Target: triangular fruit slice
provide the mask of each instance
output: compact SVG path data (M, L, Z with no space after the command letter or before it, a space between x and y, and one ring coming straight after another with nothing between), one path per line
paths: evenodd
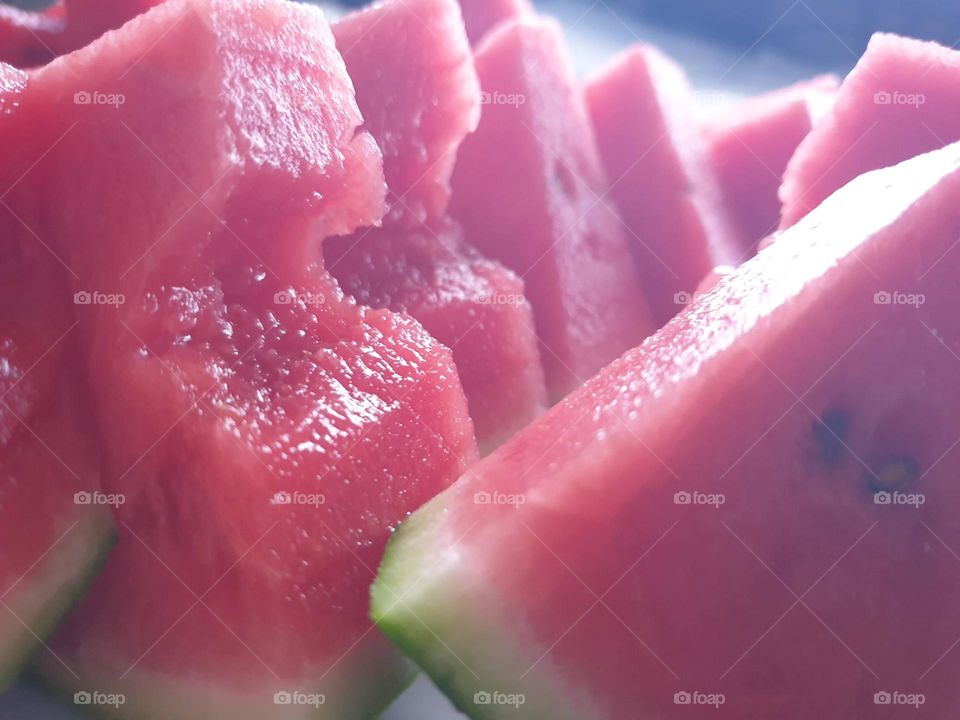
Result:
M456 0L392 0L349 15L334 24L335 39L355 86L357 102L364 119L364 127L377 141L383 152L384 173L388 188L388 212L384 223L395 226L402 222L414 225L444 216L450 199L450 177L463 136L475 129L480 116L479 86Z
M629 231L636 260L641 271L655 321L661 325L682 308L678 296L691 293L713 266L738 262L736 231L722 201L721 190L712 172L699 132L694 96L682 69L653 47L637 45L617 57L586 84L585 96L610 185L606 190L613 199Z
M84 46L109 30L119 27L128 20L158 4L162 0L58 0L41 11L23 10L7 6L0 7L0 60L18 67L33 67L45 64L56 57Z
M501 265L484 258L463 243L457 226L449 221L441 227L419 230L370 230L361 238L329 238L324 244L325 261L343 289L364 305L408 312L434 337L452 350L482 453L489 451L541 414L546 409L546 392L530 307L524 296L522 281Z
M93 413L76 358L77 335L65 279L68 270L42 241L25 231L17 218L5 208L0 209L0 690L4 689L81 593L112 544L115 531L106 496L99 490L100 476L90 418ZM22 140L9 130L27 84L27 75L9 66L0 66L0 145L5 151L0 174L0 191L7 192L26 168L15 153Z
M347 302L322 266L319 238L375 223L385 208L380 152L362 124L345 68L320 10L277 0L169 0L111 35L34 73L21 108L23 138L47 152L5 201L63 255L88 290L115 299L78 307L79 331L87 346L108 492L124 492L127 502L118 508L120 541L90 593L53 639L53 650L70 670L45 656L42 671L72 692L124 694L123 714L138 718L369 717L381 709L410 676L410 669L368 621L369 583L392 528L477 458L471 425L450 353L409 319ZM105 101L75 106L75 93L94 88Z
M459 227L445 217L450 195L450 175L462 138L475 129L480 115L479 85L456 0L395 0L348 16L334 25L334 34L357 92L357 99L365 124L382 149L390 209L381 230L365 228L347 237L328 240L324 248L328 268L344 289L363 304L407 312L422 323L433 336L452 349L482 450L490 449L543 412L546 393L530 306L523 297L523 282L501 265L481 258L463 244ZM384 67L384 53L395 60Z
M472 45L476 45L493 29L501 23L533 15L534 9L530 0L459 0L467 35Z
M467 241L486 255L505 264L522 278L532 303L550 399L557 400L629 348L641 341L652 329L642 288L618 219L601 196L606 183L584 108L575 87L560 27L548 20L531 19L499 26L477 49L475 57L485 102L478 130L462 144L454 174L451 214L462 223Z
M868 171L889 166L960 139L960 52L936 44L888 34L877 34L872 39L864 55L844 81L832 110L803 142L790 162L780 193L783 206L781 227L790 227L820 204L823 199L856 177Z
M710 160L723 194L724 200L737 226L740 254L746 256L753 255L760 241L779 227L781 207L778 192L788 163L799 145L817 122L831 109L840 81L834 76L822 76L783 89L746 100L706 122L703 130Z
M475 718L507 717L518 706L523 717L587 720L694 717L745 718L881 717L876 705L922 706L925 717L952 717L957 709L958 635L960 624L960 524L956 511L960 465L960 320L958 316L960 260L960 144L853 181L646 341L479 464L405 523L391 542L374 591L373 611L382 628L429 672L463 710Z

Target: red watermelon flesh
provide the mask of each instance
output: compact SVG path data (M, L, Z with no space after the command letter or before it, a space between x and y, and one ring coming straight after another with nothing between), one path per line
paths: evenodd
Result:
M377 141L383 152L384 173L388 189L388 213L385 224L417 224L444 216L450 197L449 183L458 148L464 136L475 129L480 116L479 87L456 0L391 0L345 17L334 25L335 39L356 88L357 102L364 117L364 127Z
M545 388L529 305L523 297L523 283L505 267L481 258L463 243L459 227L445 217L449 196L449 181L458 147L465 136L476 128L480 113L479 85L456 0L394 0L348 16L334 25L334 33L357 92L357 99L367 127L383 150L385 174L392 209L384 221L384 230L365 228L348 237L329 239L324 247L328 269L361 304L407 312L422 323L433 336L452 349L481 447L488 450L536 417L545 406ZM384 53L395 61L384 67Z
M472 45L476 45L496 26L506 21L519 19L533 14L534 10L531 0L459 0L468 37Z
M606 183L584 108L576 91L560 27L550 20L532 19L500 25L477 49L475 58L485 100L479 129L462 144L452 182L451 214L463 225L467 242L517 273L523 280L533 309L550 399L557 400L629 348L641 341L652 329L640 279L632 263L620 222L601 194Z
M324 245L325 262L343 290L365 305L406 312L418 320L431 335L452 350L482 451L489 451L541 414L546 407L546 391L533 325L533 316L520 279L500 264L483 258L463 243L457 226L449 221L438 228L415 230L372 230L358 238L329 238Z
M94 438L90 431L89 400L84 396L75 354L76 335L71 302L64 279L67 271L37 237L26 237L18 219L5 208L0 208L0 689L5 688L35 648L44 640L84 587L113 540L113 521L99 489L100 478ZM27 85L27 75L6 65L0 67L0 146L6 151L0 169L0 192L7 192L25 168L15 155L16 140L9 131Z
M960 424L960 322L957 318L960 220L960 144L854 181L646 341L482 462L403 525L390 544L374 593L374 613L383 628L416 659L473 718L505 717L510 695L523 693L519 716L585 720L647 717L786 718L956 717L960 709L956 639L960 631L960 524L956 511ZM413 615L430 618L429 633L416 625ZM502 702L482 704L496 691Z
M834 76L822 76L777 91L746 100L720 116L710 119L704 129L709 157L723 193L724 200L737 224L740 254L743 259L753 254L761 240L778 228L780 220L780 202L778 193L787 165L800 143L831 108L840 81Z
M91 42L105 32L119 27L128 20L156 5L163 0L58 0L41 11L29 11L5 6L0 8L0 61L10 63L18 67L33 67L45 64L55 57L77 49Z
M712 172L698 128L694 96L682 69L653 47L637 45L617 57L588 83L584 93L610 184L607 189L628 229L655 321L661 325L682 308L677 295L691 293L714 265L735 263L739 259L736 230L722 200L720 186Z
M843 82L832 110L801 144L789 164L780 193L783 206L781 227L786 228L796 223L834 191L867 171L890 166L919 154L936 149L960 139L960 94L956 90L960 77L960 52L933 43L886 34L876 34L854 69Z
M409 676L409 669L367 621L368 585L392 526L461 473L476 457L472 428L450 354L411 320L347 302L323 268L318 238L375 223L385 207L379 150L361 124L348 76L320 11L295 3L237 0L170 0L105 39L36 72L21 111L32 144L49 150L6 200L59 249L88 289L125 297L125 302L80 306L78 328L89 352L107 489L127 494L117 513L122 535L90 594L55 637L53 648L80 680L46 657L42 669L63 687L125 693L122 715L140 718L366 717L380 710ZM116 102L76 106L74 94L89 88ZM280 704L296 690L312 704ZM54 209L37 199L57 197Z

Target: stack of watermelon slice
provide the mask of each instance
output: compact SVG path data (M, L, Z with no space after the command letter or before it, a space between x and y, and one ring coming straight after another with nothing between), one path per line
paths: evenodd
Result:
M573 75L561 28L520 1L388 0L329 25L319 10L281 0L64 1L41 13L0 12L0 174L0 688L29 666L57 691L104 718L372 718L385 708L421 666L466 714L475 718L871 718L918 707L935 719L958 716L956 635L960 633L960 525L951 504L960 463L960 290L960 85L960 52L882 34L842 85L827 77L745 102L726 117L703 119L681 69L651 46L632 47L581 87ZM777 238L737 269L710 273L750 255L779 222Z

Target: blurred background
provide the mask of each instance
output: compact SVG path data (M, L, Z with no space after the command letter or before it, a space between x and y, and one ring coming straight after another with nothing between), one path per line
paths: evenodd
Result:
M618 50L636 41L652 42L681 63L690 75L708 112L713 105L718 111L732 99L782 86L826 71L844 75L857 61L874 31L887 31L933 40L952 47L960 45L960 1L946 0L535 0L539 11L558 17L567 30L575 64L581 74L588 72ZM382 720L456 720L461 718L427 680L421 679L389 710ZM40 691L27 683L0 697L0 720L77 720L76 714L45 699ZM355 0L344 0L340 3L318 2L335 15L366 3ZM49 4L43 0L10 0L1 4L34 9Z

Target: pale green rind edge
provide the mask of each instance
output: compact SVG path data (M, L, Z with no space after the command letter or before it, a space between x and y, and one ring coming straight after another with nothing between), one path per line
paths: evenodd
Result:
M371 617L381 630L427 674L458 710L474 720L500 720L504 718L539 720L587 720L600 715L586 709L564 690L564 686L551 677L545 661L537 671L522 679L529 663L520 662L519 640L497 625L494 598L456 597L456 591L463 586L455 572L435 571L437 555L445 550L441 530L451 489L430 501L400 526L391 539L371 590ZM525 702L521 707L474 704L474 693L495 691L524 694Z
M50 597L49 601L28 617L22 618L31 630L24 628L19 641L12 646L3 649L0 655L0 693L9 688L18 678L35 653L54 632L62 619L87 592L104 564L117 539L116 527L104 512L104 520L95 519L90 522L84 538L66 538L63 542L69 542L73 547L78 542L90 542L93 548L89 555L88 562L71 578L66 579ZM53 564L58 559L55 552L46 562ZM6 611L0 607L0 612Z

